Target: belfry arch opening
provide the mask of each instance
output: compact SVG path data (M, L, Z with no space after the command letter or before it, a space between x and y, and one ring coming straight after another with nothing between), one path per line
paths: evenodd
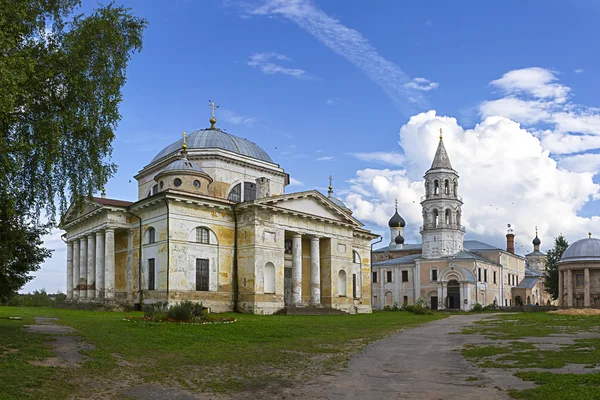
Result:
M447 287L447 305L446 305L448 309L460 309L460 285L458 281L453 279L448 282Z

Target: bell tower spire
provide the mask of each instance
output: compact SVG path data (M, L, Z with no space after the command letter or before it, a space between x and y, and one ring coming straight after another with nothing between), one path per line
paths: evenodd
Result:
M451 256L463 250L464 234L464 228L461 224L462 208L463 203L462 198L458 194L458 173L453 169L443 141L443 132L440 128L439 143L430 169L424 174L425 184L425 195L421 200L423 219L423 223L421 227L422 243L422 253L424 258L434 258Z

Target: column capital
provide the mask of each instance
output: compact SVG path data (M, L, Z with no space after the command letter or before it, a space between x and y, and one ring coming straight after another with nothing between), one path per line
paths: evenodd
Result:
M314 242L314 241L318 241L322 238L318 236L312 236L311 235L310 240Z
M96 233L95 232L91 232L87 234L88 239L89 238L92 238L96 236Z
M299 233L295 233L291 236L294 238L301 238L302 236L303 235Z
M98 237L104 235L104 232L101 228L100 230L96 230L95 233L96 237Z
M114 227L105 227L104 229L107 234L109 232L114 233L115 229Z

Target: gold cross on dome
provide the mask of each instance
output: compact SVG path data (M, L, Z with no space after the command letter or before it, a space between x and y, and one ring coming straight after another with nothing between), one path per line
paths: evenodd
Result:
M215 109L220 107L217 105L215 105L215 102L210 100L209 101L209 106L212 110L211 118L215 118Z
M332 186L332 181L333 179L331 174L329 177L330 186Z
M187 149L187 144L186 142L187 134L184 130L183 135L183 142L182 147L183 149Z
M397 212L398 208L398 201L396 197L395 202L395 209Z

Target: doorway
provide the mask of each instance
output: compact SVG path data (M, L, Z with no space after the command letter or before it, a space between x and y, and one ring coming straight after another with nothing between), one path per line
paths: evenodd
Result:
M437 310L438 308L438 297L436 296L431 296L431 310Z
M460 285L458 281L454 280L449 280L447 288L448 298L447 300L449 309L460 309Z
M293 301L292 298L292 268L288 267L284 267L284 302L286 306L291 305Z

